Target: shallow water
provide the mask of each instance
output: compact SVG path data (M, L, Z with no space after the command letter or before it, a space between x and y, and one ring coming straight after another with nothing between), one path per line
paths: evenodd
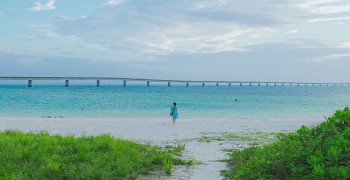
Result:
M31 88L21 85L0 85L0 117L82 117L103 118L107 117L118 118L168 118L171 104L175 101L178 103L178 107L180 118L228 119L235 118L272 118L317 117L332 114L335 110L343 108L350 105L350 87L341 87L283 86L230 86L207 86L203 87L199 86L192 86L188 87L180 86L174 86L170 87L162 86L152 86L148 87L137 85L124 87L118 86L104 86L100 87L88 86L72 86L68 88L56 85L48 86L42 85L38 85Z

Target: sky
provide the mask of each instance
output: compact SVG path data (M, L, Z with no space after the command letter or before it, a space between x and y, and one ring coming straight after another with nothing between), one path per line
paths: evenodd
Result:
M350 0L181 0L44 0L40 1L30 0L0 1L0 76L93 76L195 80L269 81L337 82L350 82Z

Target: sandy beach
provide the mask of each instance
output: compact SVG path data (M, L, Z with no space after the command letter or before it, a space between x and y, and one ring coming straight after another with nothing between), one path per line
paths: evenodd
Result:
M231 141L223 141L201 142L192 139L198 138L204 133L210 133L233 132L238 133L263 131L264 132L269 132L292 131L298 129L301 125L314 126L325 119L321 117L316 118L274 119L181 119L173 126L170 119L125 119L103 118L0 118L0 130L3 131L8 129L15 130L20 130L26 132L46 131L51 134L74 135L78 136L83 135L96 135L108 133L117 137L139 141L161 146L181 144L185 144L184 158L193 158L199 163L191 167L175 167L174 172L171 176L167 176L161 173L157 173L147 176L139 177L141 179L222 179L219 171L226 168L225 163L217 161L225 159L225 154L224 149L235 147L237 144Z

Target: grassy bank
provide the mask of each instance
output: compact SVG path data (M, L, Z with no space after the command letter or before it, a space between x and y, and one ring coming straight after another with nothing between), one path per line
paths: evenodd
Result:
M160 148L153 146L140 144L130 141L123 140L115 138L109 135L76 137L72 136L65 136L56 135L52 136L45 132L35 133L24 133L17 131L7 131L5 132L0 132L0 179L4 178L17 179L109 179L132 179L141 174L156 170L163 169L166 173L170 174L174 164L182 164L189 163L178 158L174 155L180 153L183 147L177 147L162 151Z
M231 170L222 171L222 175L228 179L350 179L350 111L348 107L343 110L336 111L336 113L326 121L311 129L303 125L297 132L280 134L277 141L271 144L264 146L255 146L240 150L239 149L233 150L229 153L229 159L228 163L232 167Z

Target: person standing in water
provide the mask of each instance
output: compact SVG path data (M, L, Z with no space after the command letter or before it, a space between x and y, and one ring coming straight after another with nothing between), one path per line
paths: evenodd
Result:
M178 113L176 105L176 102L174 102L172 107L171 108L170 116L172 116L173 120L173 125L175 125L175 123L178 117Z

